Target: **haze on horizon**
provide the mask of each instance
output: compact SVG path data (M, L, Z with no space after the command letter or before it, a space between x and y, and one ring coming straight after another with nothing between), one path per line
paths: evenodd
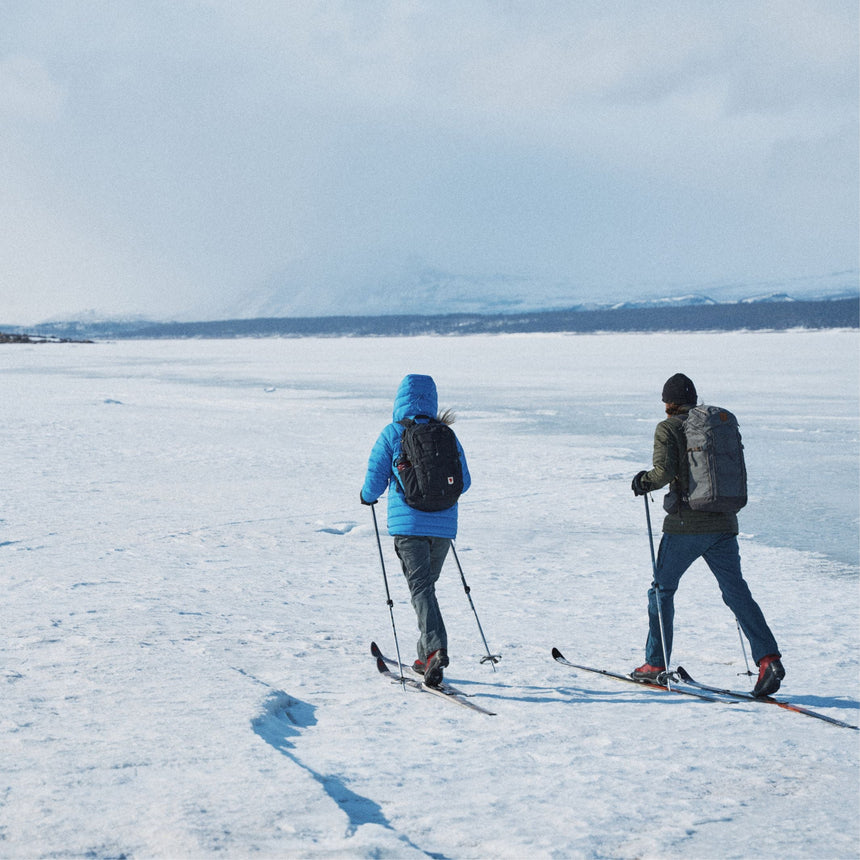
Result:
M271 311L303 316L421 308L429 301L550 304L622 300L660 293L700 291L721 294L820 281L840 271L856 285L858 264L858 6L848 0L781 0L718 4L699 0L539 2L302 2L202 0L0 2L0 322L25 324L92 311L105 316L196 319Z

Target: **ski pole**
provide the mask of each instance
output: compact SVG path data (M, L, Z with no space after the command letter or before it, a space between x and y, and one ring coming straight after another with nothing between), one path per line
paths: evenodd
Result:
M393 602L390 595L379 531L375 511L375 504L370 505L372 514L383 577L385 585L386 596L390 614L398 665L400 668L400 679L404 692L406 688L406 683L402 668L402 664L393 612Z
M668 664L661 600L660 589L657 579L657 572L648 496L646 492L643 496L645 501L646 517L653 573L653 586L656 591L656 599L662 648L666 673L665 681L667 688L671 689L670 679L671 675Z
M744 642L743 636L738 619L736 617L736 623L740 640L746 667L746 675L751 677L755 674L750 669L749 662L747 658L746 648ZM745 673L738 673L739 675Z
M464 588L466 594L476 619L477 624L487 655L481 658L480 663L490 662L495 673L495 664L501 660L501 655L491 653L488 645L470 593L470 588L467 583L453 541L451 541L451 547L460 575Z

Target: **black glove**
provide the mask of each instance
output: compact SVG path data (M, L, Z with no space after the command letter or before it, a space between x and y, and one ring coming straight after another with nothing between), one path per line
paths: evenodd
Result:
M360 491L360 500L362 505L371 506L375 505L376 504L378 500L377 501L369 502L365 500L363 496Z
M632 490L636 496L646 495L650 491L650 487L646 486L643 480L644 476L647 474L646 470L641 470L633 479L631 485Z

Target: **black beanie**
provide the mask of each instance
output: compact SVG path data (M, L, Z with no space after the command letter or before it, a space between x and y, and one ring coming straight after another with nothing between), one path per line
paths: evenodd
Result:
M662 401L665 403L672 403L680 405L695 405L697 401L697 393L694 383L687 376L682 373L676 373L665 382L662 392Z

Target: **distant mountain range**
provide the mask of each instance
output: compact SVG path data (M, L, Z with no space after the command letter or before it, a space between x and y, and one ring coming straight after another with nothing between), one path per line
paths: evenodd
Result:
M397 336L427 334L459 334L536 332L565 332L702 331L858 328L860 324L860 293L846 294L820 299L796 299L779 292L728 303L694 295L619 304L607 307L580 306L564 309L498 313L355 315L307 317L261 317L192 322L158 322L143 320L82 320L45 323L34 328L0 325L0 330L9 334L28 334L44 339L98 340L103 339L206 338L332 336Z
M242 295L234 297L216 310L213 306L195 316L183 315L182 320L302 318L341 316L440 316L460 314L494 315L633 307L654 307L804 299L827 299L857 295L860 273L857 269L832 271L814 275L762 280L716 281L693 286L666 284L605 284L598 287L532 274L450 271L417 259L374 259L371 263L335 258L306 265L297 264L273 275L268 282L255 285Z
M692 306L727 304L733 304L737 302L721 302L706 296L691 294L684 296L624 302L612 305L612 309L633 308L646 308ZM773 293L741 299L736 303L745 304L781 302L793 302L798 300L783 292ZM839 298L850 298L854 294L847 291L845 293L827 297L828 300ZM808 298L800 300L810 301L814 299Z

